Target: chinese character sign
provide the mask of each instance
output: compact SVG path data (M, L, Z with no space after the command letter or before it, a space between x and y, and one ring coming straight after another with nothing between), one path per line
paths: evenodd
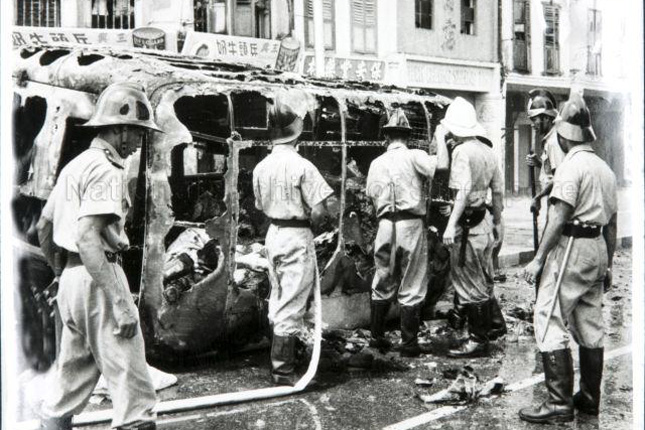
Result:
M74 28L34 27L14 26L12 32L12 41L14 49L26 45L60 44L89 45L107 45L114 46L133 47L132 39L130 30L117 30Z
M274 68L277 60L280 47L280 41L276 40L261 39L205 33L189 31L187 33L185 42L182 50L182 54L203 57L207 59L218 60L225 62L247 64L262 68Z
M382 82L385 77L385 62L378 60L354 59L335 57L325 57L325 65L324 78L358 81ZM315 58L311 55L306 55L303 66L303 75L314 76L316 71L315 66Z

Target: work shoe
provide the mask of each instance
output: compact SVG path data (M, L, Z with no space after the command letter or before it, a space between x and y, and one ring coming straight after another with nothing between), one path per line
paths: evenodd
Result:
M491 322L490 310L491 310L490 300L482 303L470 304L465 306L468 319L469 339L458 348L449 350L448 357L455 358L469 358L485 356L488 354L488 347L489 343L488 334L490 330Z
M494 296L489 300L491 322L491 326L488 335L489 340L495 340L507 334L507 328L504 317L497 300Z
M539 406L534 408L524 408L519 411L519 415L522 420L534 423L547 424L569 422L574 419L574 414L572 394L573 390L573 379L574 375L571 354L569 349L558 350L542 353L542 357L545 374L545 383L548 393L548 399Z
M385 329L386 317L390 307L390 302L382 300L372 300L371 305L370 323L371 337L369 342L369 346L381 350L386 350L391 348L392 344L385 336Z
M421 347L418 342L418 334L420 322L419 307L417 306L400 306L401 316L401 344L397 349L401 357L417 357L422 353L429 353L430 351L425 347Z
M72 416L67 417L59 418L49 418L41 420L40 425L40 430L72 430Z
M293 386L298 381L295 372L295 346L296 340L295 336L279 336L274 334L272 344L271 354L272 374L272 380L275 385L286 385Z
M580 346L579 350L580 368L580 390L574 395L573 399L574 407L580 411L587 414L596 416L599 414L600 394L603 366L604 348L595 348L591 349Z

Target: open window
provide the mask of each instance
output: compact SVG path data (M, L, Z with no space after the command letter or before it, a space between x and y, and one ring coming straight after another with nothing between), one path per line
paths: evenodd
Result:
M230 116L228 99L224 94L181 97L174 103L175 115L189 129L193 140L176 145L171 151L171 173L169 180L172 195L171 204L175 220L165 239L166 253L164 268L164 296L169 303L175 303L181 294L213 272L221 262L221 237L214 237L207 232L208 224L224 217L228 210L226 203L226 180L228 149L226 140L230 135Z

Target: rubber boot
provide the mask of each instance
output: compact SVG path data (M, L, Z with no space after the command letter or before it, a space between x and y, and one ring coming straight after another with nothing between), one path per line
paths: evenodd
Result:
M491 326L490 330L488 334L489 340L495 340L503 336L507 333L507 328L504 317L497 300L494 296L489 302L490 306Z
M371 313L370 318L371 322L370 326L371 336L369 343L370 347L376 348L382 350L390 349L392 346L391 342L385 337L385 329L386 317L390 307L390 302L382 300L372 300L371 305Z
M468 304L466 308L468 320L469 337L468 340L456 349L449 350L448 357L457 358L468 358L486 356L488 353L488 346L489 342L488 337L491 322L490 311L491 307L488 300L486 302L474 304Z
M418 335L420 320L419 311L419 307L415 306L400 306L401 320L401 344L398 349L399 353L402 357L417 357L422 353L418 343Z
M272 374L272 380L275 385L287 385L292 386L296 384L295 365L295 336L283 336L273 335L271 354Z
M41 420L40 425L40 430L72 430L72 416L67 417L59 418L49 418Z
M466 310L466 306L459 304L458 295L455 292L453 300L453 308L448 313L448 322L451 327L456 330L461 330L465 325L467 319Z
M595 416L599 415L600 394L603 366L604 348L595 348L591 349L580 346L579 350L580 368L580 390L574 395L573 400L575 408L584 413Z
M569 348L542 353L542 357L545 374L545 383L548 393L548 399L539 406L534 408L524 408L519 411L519 415L522 420L534 423L547 424L569 422L574 419L573 398L573 380L574 376L573 365Z

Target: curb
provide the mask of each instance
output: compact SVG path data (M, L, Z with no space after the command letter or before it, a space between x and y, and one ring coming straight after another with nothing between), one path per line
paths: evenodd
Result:
M503 245L502 247L502 252L499 256L499 266L506 268L527 264L532 260L534 253L533 249L525 249L503 254ZM632 247L632 236L617 238L617 249L628 248Z

